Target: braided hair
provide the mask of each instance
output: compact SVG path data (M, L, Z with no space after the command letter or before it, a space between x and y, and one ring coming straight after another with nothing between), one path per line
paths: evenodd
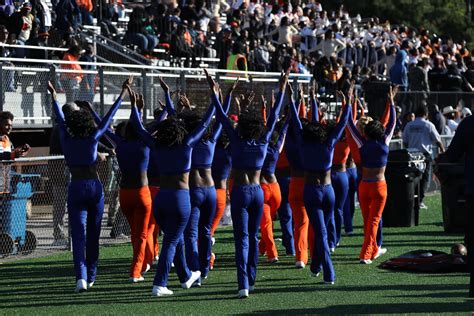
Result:
M302 137L304 141L311 142L321 143L325 142L328 136L327 128L321 123L319 122L309 121L306 119L301 119L301 121L303 128Z
M161 122L157 125L156 132L156 145L166 146L170 147L174 145L182 145L187 134L187 132L184 121L179 119L176 117L171 116Z
M203 117L203 116L194 111L186 110L184 110L178 114L178 119L180 119L184 122L186 131L189 134L201 124ZM201 139L201 141L203 141L207 140L211 137L212 131L212 124L209 124L209 125L206 129Z
M67 128L68 132L72 137L79 138L86 138L92 136L95 131L96 131L96 127L92 116L90 112L80 109L82 110L74 111L70 112L65 118L65 124Z
M262 116L255 113L245 112L239 116L239 119L237 129L239 135L242 139L247 140L259 140L264 134L266 130L266 126L265 125Z

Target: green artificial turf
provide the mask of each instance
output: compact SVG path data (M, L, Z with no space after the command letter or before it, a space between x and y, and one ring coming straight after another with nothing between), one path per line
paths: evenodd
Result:
M362 241L360 212L356 211L356 234L351 237L343 237L341 245L333 256L337 279L334 286L321 284L321 277L311 279L309 269L298 270L294 268L294 258L281 255L279 263L270 265L261 257L255 292L246 300L237 299L236 271L234 265L232 232L230 228L220 229L216 235L217 242L214 247L217 258L215 267L201 288L181 289L175 273L170 274L169 287L175 292L174 296L163 298L150 297L154 270L145 276L145 282L137 284L127 283L131 251L130 244L101 248L99 271L95 286L86 293L74 294L75 280L70 253L61 253L42 258L21 260L0 265L0 314L139 314L161 313L166 314L249 314L286 313L385 314L426 313L473 313L474 301L466 299L468 290L468 275L459 273L437 274L394 272L377 268L378 263L388 258L415 249L434 249L448 252L453 243L462 241L462 236L444 234L441 221L440 196L427 197L428 210L421 210L420 226L408 228L384 228L385 244L389 252L373 265L359 265L358 255ZM281 243L277 241L280 254L284 253Z

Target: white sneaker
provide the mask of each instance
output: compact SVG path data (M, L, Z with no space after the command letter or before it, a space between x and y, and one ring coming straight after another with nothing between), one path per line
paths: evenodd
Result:
M214 246L216 239L215 241L215 237L211 237L212 246L213 244Z
M238 294L238 298L248 298L249 294L249 290L247 289L241 289L243 290L239 290Z
M77 293L87 290L87 284L86 280L82 279L80 279L76 282L76 286L75 291Z
M378 253L377 254L374 258L374 260L381 256L382 255L383 255L387 252L387 248L383 248L379 247L378 249Z
M146 264L146 268L145 269L142 273L142 274L146 274L151 268L150 264Z
M334 285L334 281L324 281L324 284L329 285Z
M276 263L279 261L278 257L274 257L276 258L268 259L267 262L271 264Z
M298 261L295 263L295 267L299 269L304 269L305 267L305 263L302 261Z
M157 297L173 295L173 291L169 290L167 287L157 286L153 286L152 292L152 296L156 296Z
M249 286L249 292L253 292L255 290L255 286L254 285L250 285L252 286Z
M191 287L201 287L202 283L202 279L203 278L199 277L198 280L197 280L193 283Z
M87 287L88 289L92 288L95 282L92 282L88 283Z
M349 232L346 232L347 237L348 236L350 236L354 235L354 232L353 231Z
M314 277L319 277L320 276L320 272L316 273L311 272L311 276Z
M129 282L134 283L136 283L144 281L144 280L143 276L138 277L140 278L129 277Z
M201 272L199 271L193 271L190 278L185 282L181 284L182 288L187 289L188 289L200 278L201 274Z
M334 253L335 252L335 248L333 247L328 249L331 251L329 252Z
M368 259L360 259L360 264L371 264L372 262L372 260Z
M422 202L421 204L420 202L419 208L422 209L428 209L428 207Z
M171 264L171 268L174 268L175 266L173 261Z

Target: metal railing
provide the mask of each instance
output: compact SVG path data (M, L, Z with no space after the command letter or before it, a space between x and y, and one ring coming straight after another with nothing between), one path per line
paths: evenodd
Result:
M21 158L14 161L1 161L0 192L0 261L10 256L31 254L38 255L53 251L70 249L69 225L67 213L67 192L70 175L62 156L53 156L49 157ZM99 161L98 166L99 177L104 186L105 205L100 242L102 244L110 244L128 242L130 233L128 223L120 210L118 196L118 180L120 176L120 171L115 157L107 157L105 161Z
M122 83L130 74L135 76L135 88L144 95L146 106L145 117L151 117L154 109L158 107L158 101L164 100L163 92L158 81L158 76L164 77L171 90L179 90L187 94L192 103L199 107L208 107L209 101L208 85L201 68L169 67L162 67L147 65L73 62L58 60L40 60L13 58L0 58L0 109L12 112L16 118L15 127L44 127L51 126L51 104L47 89L47 80L54 81L58 92L58 99L60 103L71 102L77 100L83 100L92 102L99 112L104 114L119 95ZM257 95L263 95L268 98L277 87L279 73L266 73L254 72L230 71L219 69L209 69L210 73L216 77L224 91L238 76L242 78L236 93L245 93L252 89ZM307 75L291 74L290 78L296 84L301 82L307 85L309 81ZM127 119L129 115L126 101L123 107L117 112L116 119ZM72 64L92 69L79 71L63 68Z

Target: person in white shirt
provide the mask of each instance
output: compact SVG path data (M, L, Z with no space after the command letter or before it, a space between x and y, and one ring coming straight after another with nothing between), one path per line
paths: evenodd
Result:
M456 111L452 106L448 106L443 108L443 114L446 118L446 124L450 130L452 134L454 134L457 128L458 124L455 120L455 115Z
M344 41L339 39L335 39L332 30L327 30L324 38L317 46L313 48L308 51L310 53L317 50L321 50L324 56L327 57L336 56L340 51L344 49L346 45Z

